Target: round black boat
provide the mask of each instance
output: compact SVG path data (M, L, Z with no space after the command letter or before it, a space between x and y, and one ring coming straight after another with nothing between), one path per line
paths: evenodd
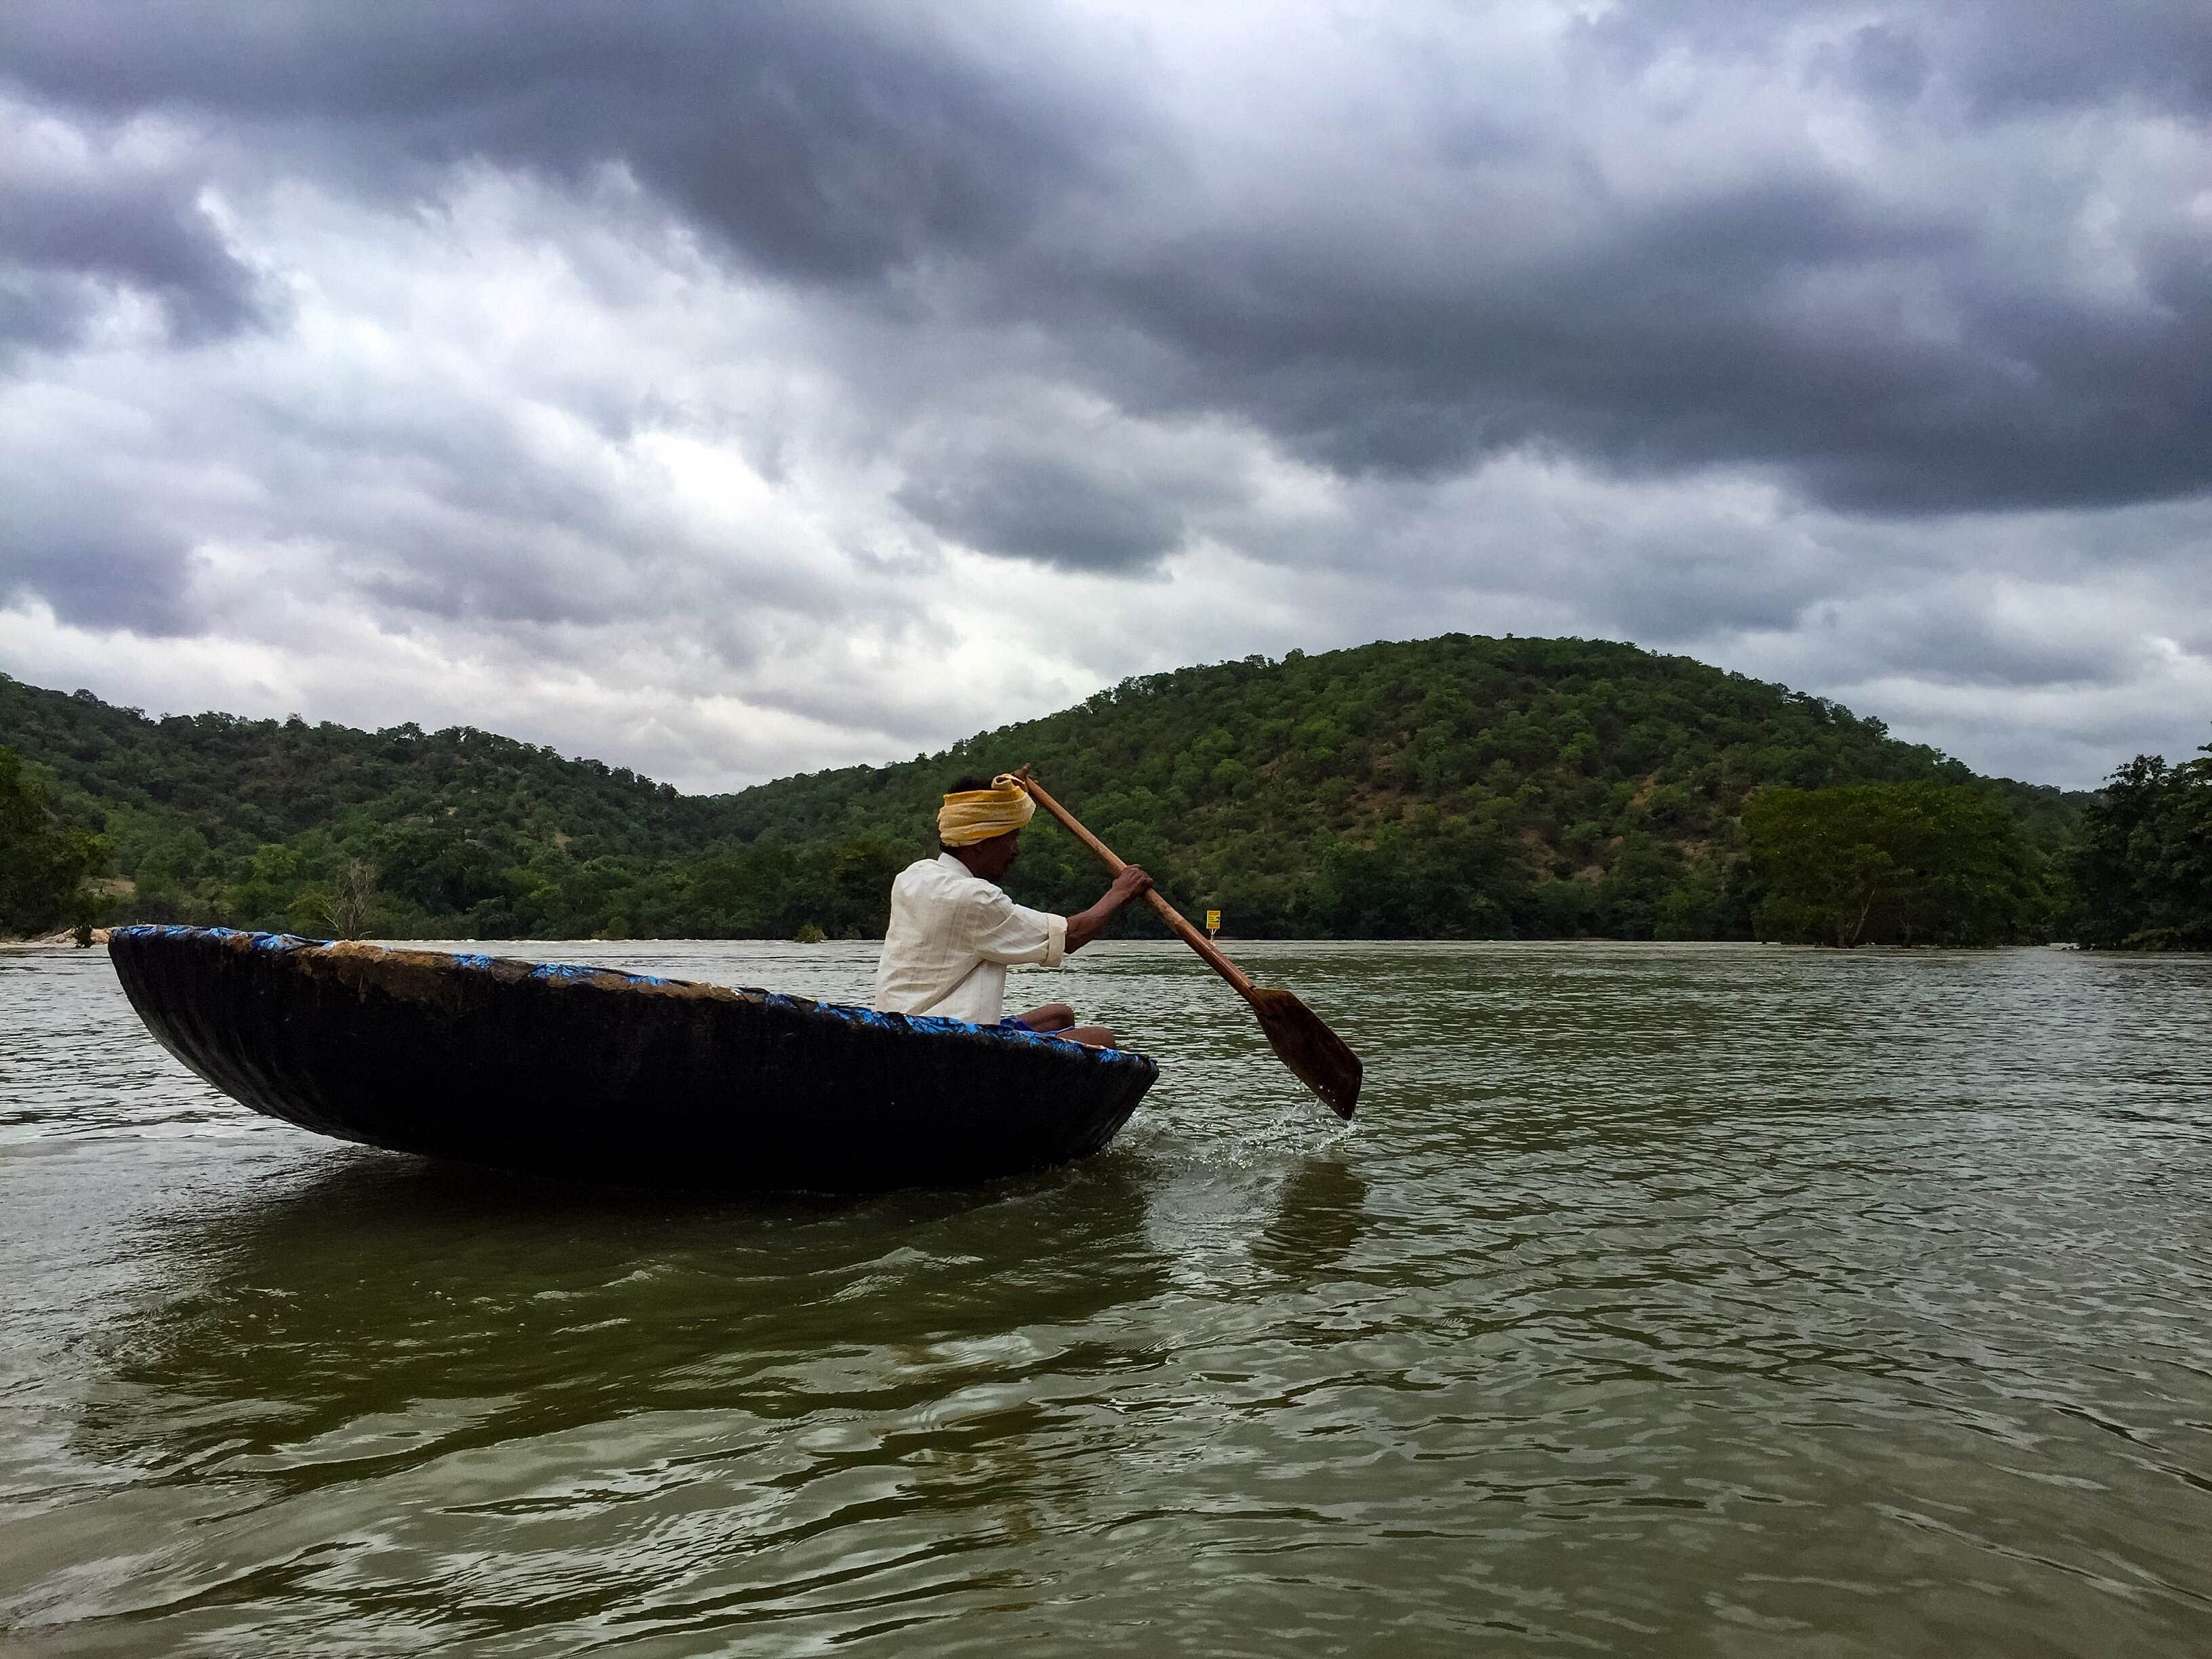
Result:
M751 1190L875 1191L902 1187L962 1185L1066 1162L1104 1147L1158 1076L1152 1059L1033 1034L585 967L183 927L132 927L112 933L110 952L125 989L154 1036L191 1070L250 1108L319 1133L402 1152L615 1182Z

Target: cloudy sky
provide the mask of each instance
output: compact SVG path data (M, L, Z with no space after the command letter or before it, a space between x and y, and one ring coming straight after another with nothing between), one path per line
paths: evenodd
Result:
M2212 13L2201 1L2057 0L1099 4L166 4L14 0L0 9L0 668L145 708L489 726L703 788L917 751L1178 664L1459 631L1622 637L1832 696L1988 770L2081 787L2141 749L2182 757L2212 732Z

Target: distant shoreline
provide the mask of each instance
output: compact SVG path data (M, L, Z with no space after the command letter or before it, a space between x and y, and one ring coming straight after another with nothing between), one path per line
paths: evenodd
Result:
M1861 954L1936 954L1963 950L2095 951L2100 948L2071 941L2047 941L1986 946L1905 945L1875 942L1851 947L1741 939L1623 939L1601 936L1462 939L1300 937L1234 938L1224 933L1220 939L1240 948L1284 945L1341 947L1385 945L1436 947L1467 945L1529 946L1590 945L1638 950L1688 947L1802 951L1846 957ZM533 945L586 945L611 948L630 945L777 945L804 951L814 947L792 939L683 935L638 935L621 939L482 939L455 935L363 938L351 943L400 948L434 948L452 945L511 947L520 952ZM98 928L91 946L79 947L66 932L29 938L0 937L0 949L65 951L106 947L110 928ZM1100 945L1179 945L1171 939L1143 936L1103 939ZM2188 950L2120 951L2116 954L2185 956L2209 954ZM852 939L818 941L829 945L880 945L880 939Z

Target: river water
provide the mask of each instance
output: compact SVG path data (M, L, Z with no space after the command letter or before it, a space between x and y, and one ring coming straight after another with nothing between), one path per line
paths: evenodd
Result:
M577 1190L342 1146L251 1115L193 1079L144 1036L100 951L0 954L0 1650L27 1655L338 1655L1050 1654L2200 1655L2212 1649L2212 962L2033 951L1844 955L1704 945L1249 945L1239 955L1332 1019L1370 1063L1360 1123L1347 1131L1299 1094L1228 993L1177 946L1129 943L1014 982L1018 996L1070 999L1164 1060L1161 1080L1118 1143L1087 1164L969 1194L749 1203ZM532 953L854 1000L866 994L869 946L586 943Z

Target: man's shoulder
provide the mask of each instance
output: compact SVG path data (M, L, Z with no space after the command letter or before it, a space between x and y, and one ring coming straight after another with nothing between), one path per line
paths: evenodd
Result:
M1004 897L1003 890L954 861L940 857L919 860L907 867L896 879L896 885L903 890L930 893L945 897L988 902L995 897Z

